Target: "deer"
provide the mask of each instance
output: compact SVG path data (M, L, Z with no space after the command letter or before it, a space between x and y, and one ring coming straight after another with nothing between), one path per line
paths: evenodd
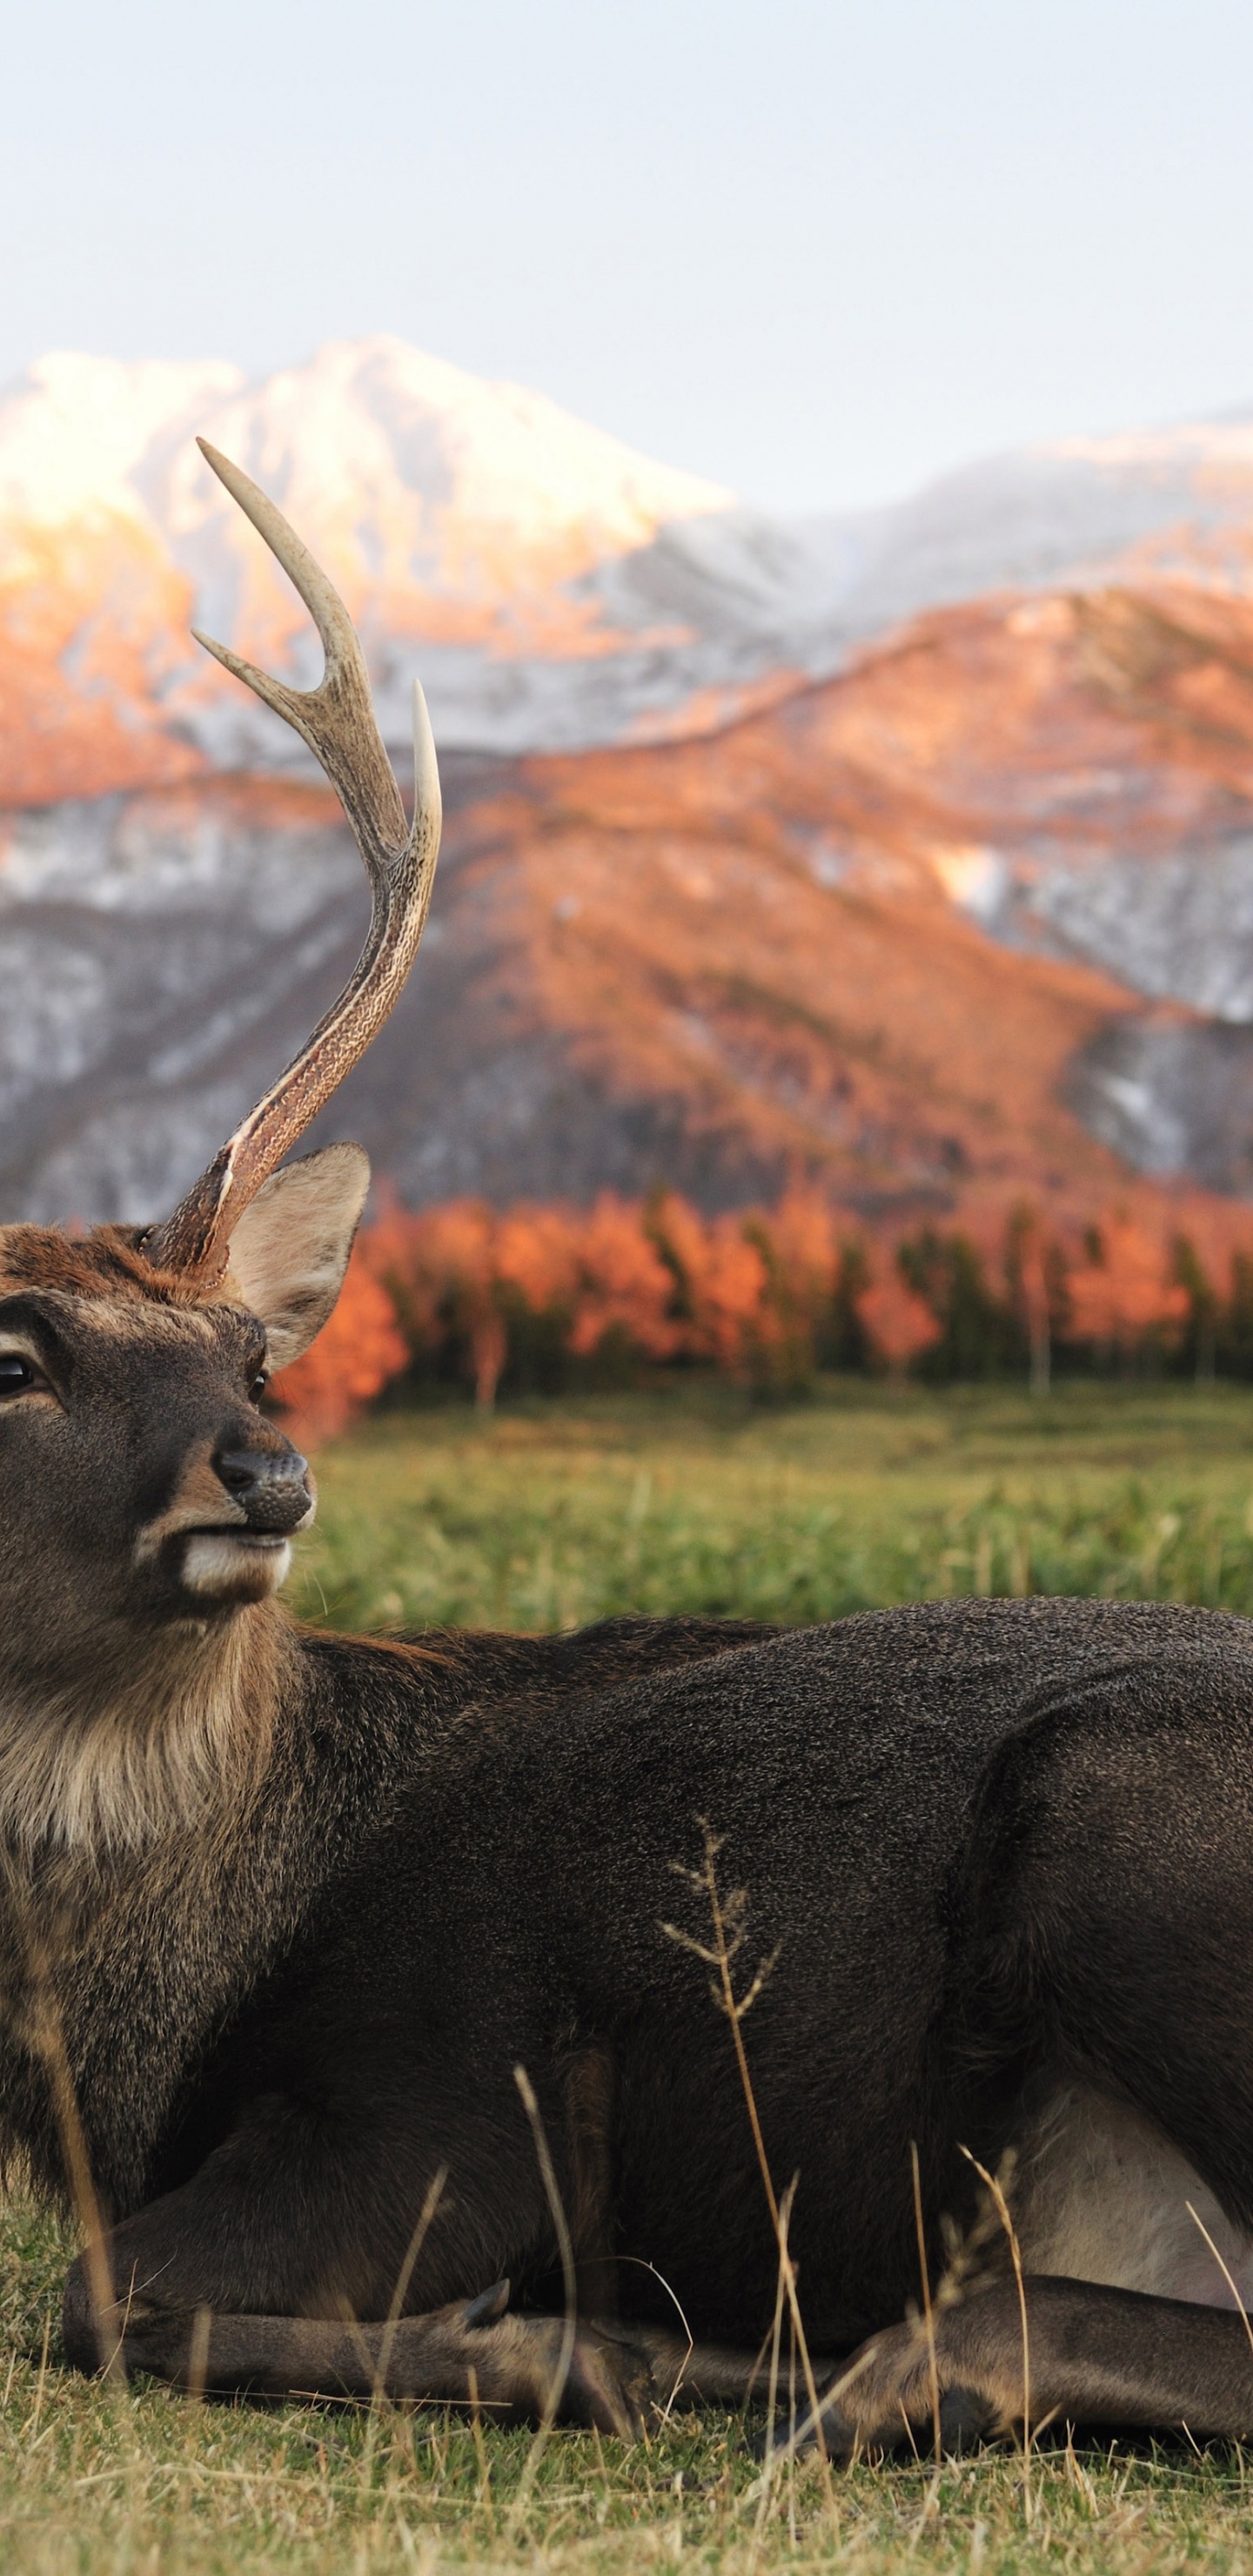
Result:
M270 2401L294 2393L478 2407L505 2420L584 2423L628 2441L672 2403L750 2406L781 2315L801 2357L801 2393L769 2438L843 2459L909 2442L1003 2436L1042 2419L1244 2439L1253 2423L1253 1720L1253 1627L1218 1611L1073 1599L944 1600L788 1632L712 1618L608 1619L572 1635L348 1635L298 1624L280 1600L293 1545L315 1513L314 1475L263 1400L268 1377L304 1351L335 1305L369 1186L367 1158L351 1143L293 1152L398 998L426 920L441 826L437 760L417 690L411 823L375 722L363 650L341 599L269 498L209 447L206 459L291 579L322 637L324 677L303 693L202 637L219 662L297 730L341 796L373 895L360 964L299 1054L164 1221L0 1230L0 2149L44 2200L78 2209L86 2239L64 2286L67 2364Z

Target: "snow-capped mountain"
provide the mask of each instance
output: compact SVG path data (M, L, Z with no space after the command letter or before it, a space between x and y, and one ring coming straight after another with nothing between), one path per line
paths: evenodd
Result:
M1135 583L1174 578L1241 593L1253 590L1253 417L1252 413L1224 420L1036 445L974 463L939 479L894 507L843 524L845 550L837 613L847 630L870 635L917 611L996 591L1091 586L1114 579ZM821 522L816 532L829 547L834 523Z
M320 667L306 613L194 448L199 430L271 490L338 582L364 634L385 732L403 767L411 676L425 682L450 789L449 843L424 959L394 1029L346 1094L345 1113L410 1196L645 1185L668 1172L718 1204L803 1166L847 1193L947 1188L946 1171L993 1172L978 1051L960 1056L961 991L993 1064L1021 1057L1022 1185L1037 1165L1058 1188L1091 1151L1253 1195L1253 653L1253 418L1041 447L965 469L891 510L791 524L746 509L721 487L654 464L525 390L485 383L388 339L336 346L257 385L231 367L45 358L0 401L0 1214L150 1214L176 1193L327 1000L360 935L361 884L347 836L294 739L190 642L193 622L303 683ZM727 952L723 985L674 939L688 897ZM626 866L650 892L596 908ZM901 1053L900 1081L867 1070L887 1042ZM950 1031L935 1062L917 1051L925 1026ZM764 864L770 899L736 920ZM583 1027L583 988L598 994L597 1034Z
M748 509L723 487L654 463L522 387L488 383L390 338L327 345L312 361L250 384L229 364L131 364L64 354L43 358L0 401L0 801L15 803L177 781L207 769L300 767L301 747L200 654L188 636L193 622L297 679L315 676L318 650L302 608L196 451L194 433L206 435L266 485L326 564L362 628L388 742L403 751L411 677L421 674L442 745L516 753L705 732L845 663L850 650L919 609L993 590L1178 574L1219 587L1247 586L1253 513L1253 420L1040 447L952 474L894 509L792 523Z
M200 457L193 436L202 432L265 484L323 560L362 629L388 738L404 743L412 675L421 672L441 742L511 750L612 739L632 730L727 718L780 659L780 638L802 611L809 551L737 507L726 489L650 461L523 388L486 383L393 340L329 345L311 362L251 386L230 366L133 365L66 355L44 358L0 402L0 796L10 801L171 780L201 767L288 766L302 757L290 734L231 686L189 639L193 622L298 678L317 671L317 646L300 603Z

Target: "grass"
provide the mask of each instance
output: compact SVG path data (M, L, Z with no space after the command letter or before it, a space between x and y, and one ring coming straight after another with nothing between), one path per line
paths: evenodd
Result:
M368 1628L457 1621L539 1627L625 1610L711 1609L798 1620L939 1592L1059 1590L1206 1601L1253 1613L1253 1390L1065 1387L1045 1404L1011 1391L877 1391L862 1384L829 1388L813 1403L770 1412L721 1389L513 1408L486 1423L454 1409L379 1418L321 1458L322 1515L293 1587L305 1616ZM1068 2571L1068 2576L1147 2576L1147 2570L1253 2570L1253 2468L1237 2450L1043 2451L1030 2462L991 2450L933 2473L912 2462L838 2476L830 2493L812 2464L782 2472L764 2499L737 2422L679 2417L645 2449L560 2432L511 2518L530 2438L431 2412L196 2406L157 2387L102 2388L58 2367L55 2312L71 2241L16 2202L0 2217L0 2567L6 2576L375 2576L375 2571L536 2567L551 2576L700 2565L722 2576L773 2576L776 2569Z
M853 1380L804 1405L766 1410L726 1389L514 1408L484 1422L464 1409L380 1417L322 1458L319 1529L302 1562L294 1594L304 1617L366 1628L442 1623L534 1628L577 1624L615 1611L717 1611L799 1623L938 1594L1056 1592L1195 1600L1253 1613L1253 1389L1066 1386L1045 1402L1014 1390L880 1391Z

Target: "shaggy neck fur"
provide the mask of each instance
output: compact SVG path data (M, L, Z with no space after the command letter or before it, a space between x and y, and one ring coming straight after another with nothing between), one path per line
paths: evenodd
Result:
M93 1684L40 1694L0 1682L0 1838L11 1851L31 1856L42 1850L103 1860L141 1852L163 1838L235 1812L248 1803L266 1773L285 1674L294 1651L294 1631L274 1603L246 1607L226 1624L180 1637L161 1635L123 1671L100 1671Z

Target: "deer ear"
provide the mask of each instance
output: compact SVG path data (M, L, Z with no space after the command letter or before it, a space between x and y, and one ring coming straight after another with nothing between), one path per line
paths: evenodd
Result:
M329 1318L340 1292L371 1177L368 1157L361 1148L341 1142L282 1167L264 1183L233 1229L223 1296L250 1309L267 1327L269 1367L278 1372L300 1357Z

